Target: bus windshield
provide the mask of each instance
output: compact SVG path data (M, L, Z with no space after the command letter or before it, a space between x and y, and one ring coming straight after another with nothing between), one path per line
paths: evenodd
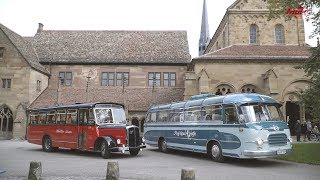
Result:
M95 112L96 121L98 125L109 124L124 124L126 123L125 112L122 108L95 108L94 112Z
M239 112L240 118L240 122L245 122L245 123L249 122L253 122L272 121L282 121L280 113L278 106L277 106L273 104L257 104L253 105L252 104L248 105L244 105L240 106Z

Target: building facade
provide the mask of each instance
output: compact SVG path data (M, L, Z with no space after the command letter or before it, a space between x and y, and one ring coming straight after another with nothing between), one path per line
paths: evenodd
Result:
M83 102L115 102L124 104L127 110L128 123L140 126L143 131L145 113L152 104L157 104L183 100L184 84L185 73L187 69L187 65L191 60L189 52L186 32L180 31L57 31L43 30L43 26L40 24L38 32L32 39L32 44L39 58L40 63L48 69L50 73L49 83L47 87L41 95L31 104L30 108L44 107L56 104L69 104Z
M203 93L223 94L232 93L248 93L255 92L269 95L273 97L283 104L283 114L292 129L297 119L304 120L309 117L305 113L304 108L298 103L299 99L298 92L307 88L310 82L308 78L306 78L303 70L294 68L306 60L310 55L304 41L304 28L303 19L293 18L286 22L284 18L273 19L268 22L268 15L267 2L263 0L237 0L228 9L206 50L204 55L193 59L189 70L186 74L186 84L185 98L188 99L191 95Z
M24 139L26 131L26 108L41 94L48 84L49 72L41 65L30 43L22 37L4 26L0 23L0 77L1 81L0 94L0 139L10 139L14 137L20 137Z

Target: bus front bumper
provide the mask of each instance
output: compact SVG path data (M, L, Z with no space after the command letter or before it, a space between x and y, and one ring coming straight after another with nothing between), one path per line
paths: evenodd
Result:
M254 151L244 150L243 154L245 157L254 158L259 158L272 157L280 155L286 155L292 152L292 149L281 149L279 150L260 151Z
M123 146L121 147L117 147L111 148L109 149L113 152L120 152L124 153L125 151L129 151L131 148L127 146ZM146 145L145 144L141 144L141 145L137 147L133 147L133 149L138 149L143 150L141 149L146 148Z

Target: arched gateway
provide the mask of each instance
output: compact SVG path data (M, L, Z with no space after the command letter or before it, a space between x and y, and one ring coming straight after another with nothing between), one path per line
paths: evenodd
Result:
M0 139L10 139L12 138L13 122L13 115L11 110L5 105L1 105L0 108Z

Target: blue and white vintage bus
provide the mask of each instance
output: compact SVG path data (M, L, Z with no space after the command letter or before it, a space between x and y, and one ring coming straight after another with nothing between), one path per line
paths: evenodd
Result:
M158 147L160 151L165 152L169 149L173 149L197 152L206 153L215 161L222 162L224 157L247 158L264 158L287 154L291 152L292 148L292 141L287 123L283 121L283 116L279 109L281 105L275 100L268 96L252 93L248 94L243 93L239 94L230 94L222 96L206 95L198 95L194 97L189 101L178 102L167 104L155 105L150 108L146 115L146 121L144 125L144 136L145 140L148 145Z

